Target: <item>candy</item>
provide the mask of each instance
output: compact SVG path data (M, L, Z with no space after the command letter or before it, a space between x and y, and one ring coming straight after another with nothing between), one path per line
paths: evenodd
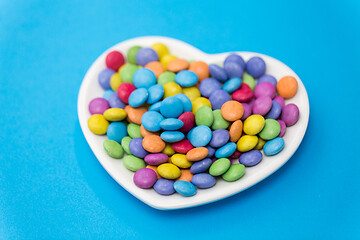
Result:
M146 165L143 159L137 157L133 155L126 155L122 160L123 163L125 167L129 170L134 172L138 171L138 170L146 167Z
M161 152L167 155L168 156L173 156L171 155L175 154L175 152L170 143L166 143L166 145L163 151Z
M209 70L208 66L205 62L201 61L193 61L189 66L189 70L190 70L196 73L198 77L199 81L201 81L209 77Z
M154 61L158 61L159 59L157 52L156 52L151 48L140 48L136 54L136 61L138 65L143 66L144 66L150 62Z
M153 186L157 180L157 176L154 170L147 168L142 168L135 172L134 177L133 175L133 180L136 186L145 189L153 187Z
M285 102L284 98L280 96L276 96L273 100L278 102L279 104L280 102L281 108L282 110L285 106Z
M216 184L216 180L214 177L207 173L198 173L200 174L196 174L192 177L191 181L196 187L201 188L209 188L215 185Z
M127 53L127 60L132 64L136 64L136 56L137 52L141 49L141 46L134 46L130 48Z
M232 93L232 99L241 102L247 102L251 100L253 98L254 94L251 89L246 83L242 83L239 89Z
M113 92L109 97L108 102L111 108L120 108L124 109L126 105L124 102L122 102L118 96L118 93L117 92Z
M241 136L243 128L243 124L241 120L236 120L238 121L233 122L230 127L229 131L230 139L231 142L237 142L238 140Z
M129 136L132 138L142 138L142 136L140 130L140 125L133 123L129 123L127 127L127 131Z
M175 82L179 84L180 86L185 87L190 87L194 85L198 82L198 76L193 72L188 70L184 70L179 72L178 72L175 77Z
M258 142L258 138L257 136L245 135L239 139L239 140L236 145L237 146L237 150L241 152L247 152L251 150L256 146Z
M173 186L175 190L175 191L184 196L189 197L195 195L197 191L195 186L191 183L186 181L176 181Z
M295 78L291 76L286 76L282 78L279 81L276 86L278 94L282 97L286 99L291 98L296 94L298 86L297 82Z
M114 91L111 89L109 89L105 91L102 97L103 98L107 100L108 102L108 100L112 93L113 95Z
M258 85L264 82L268 82L272 84L275 88L277 86L277 82L276 78L271 75L268 75L266 74L262 76L258 79L257 83Z
M252 107L247 103L242 103L243 109L244 107L244 112L242 118L241 116L241 120L246 120L252 113Z
M163 85L166 83L171 82L175 82L175 78L176 74L172 72L166 71L159 75L159 77L157 79L157 83Z
M192 161L199 161L207 157L208 153L208 149L204 147L196 147L198 148L194 148L187 152L186 157L187 160Z
M221 158L212 163L212 164L209 169L209 173L213 176L219 176L223 174L229 169L230 165L230 160L226 158Z
M118 142L111 140L106 140L103 142L103 146L106 153L111 157L117 159L119 159L123 157L124 151L120 144Z
M241 119L242 115L243 117L244 109L242 105L242 104L236 101L231 100L224 103L221 108L221 113L224 119L228 121L235 121Z
M133 83L132 80L134 73L140 68L136 65L132 64L126 64L125 66L121 68L120 73L120 77L122 82L125 83Z
M245 166L241 164L232 164L226 173L222 175L222 177L225 181L232 182L237 180L244 176L245 172Z
M169 163L165 163L158 166L157 170L160 176L167 179L174 179L178 178L181 174L181 172L179 168L173 164Z
M118 96L121 101L126 104L130 103L128 101L129 97L134 90L136 90L135 86L133 84L129 83L121 83L117 91Z
M95 133L93 134L101 135L106 134L109 123L105 118L103 115L97 114L93 114L88 120L88 126L91 132Z
M160 136L163 140L167 142L172 143L180 141L185 137L183 133L178 131L164 131Z
M242 82L243 81L239 78L232 78L230 79L224 83L223 87L222 85L222 90L227 91L225 92L231 93L238 89L239 89L240 86Z
M255 89L256 83L254 78L250 75L246 73L244 73L242 80L242 82L248 85L252 91Z
M190 142L189 140L185 139L184 139L180 141L175 143L172 143L172 147L176 152L185 154L190 151L190 150L194 148Z
M283 109L281 115L281 121L282 119L285 123L287 127L294 125L297 122L299 118L299 111L298 107L294 104L287 104Z
M157 180L153 187L156 192L162 195L170 195L174 193L175 192L174 185L174 181L172 180L166 179L162 179L162 178Z
M171 156L171 161L172 163L180 168L187 168L191 167L192 163L193 162L188 161L185 155L183 154L175 154Z
M207 78L200 82L199 86L199 90L202 96L207 97L209 97L211 94L212 93L217 90L221 90L222 88L221 83L217 80L213 78ZM225 86L227 83L224 84L224 85ZM227 91L224 89L223 89L223 90Z
M266 142L266 143L263 148L265 156L266 155L270 155L268 156L274 155L280 152L284 147L285 142L284 142L283 138L279 137L278 137Z
M254 101L254 102L252 110L253 114L258 114L263 116L267 114L270 110L272 106L272 99L268 96L262 96L258 98Z
M210 141L212 136L212 133L209 127L202 125L200 125L190 130L187 136L191 143L194 147L203 147L207 145Z
M241 66L242 69L244 70L246 66L245 62L242 57L236 54L232 54L228 55L224 61L224 65L225 65L230 62L234 62Z
M147 109L144 107L140 107L134 108L128 105L125 108L125 110L127 113L128 120L133 123L135 123L139 125L143 122L141 122L142 117L146 112L147 114Z
M164 55L163 57L161 57L160 61L163 66L166 71L167 69L166 67L168 63L177 58L176 56L169 54Z
M247 118L244 122L244 126L243 129L246 134L251 135L255 135L259 133L264 127L265 123L265 120L263 116L259 115L251 115L251 116Z
M107 109L103 114L103 116L107 119L105 120L112 121L121 121L125 119L127 115L126 111L124 109L118 108L109 108L111 109Z
M125 61L124 57L122 53L118 51L111 51L111 52L107 54L105 62L106 62L106 66L111 69L115 71L119 71L117 70L123 65Z
M216 149L209 146L206 146L206 148L207 148L209 152L207 156L209 158L214 156Z
M132 107L138 107L142 105L147 101L149 94L146 88L138 88L130 94L129 99L129 105Z
M134 74L132 78L133 85L137 88L144 88L148 89L149 88L157 83L155 74L150 70L146 68L139 68Z
M191 101L193 101L201 96L200 92L197 87L190 87L186 88L183 88L182 91Z
M122 122L111 122L107 129L107 135L110 140L113 140L119 143L120 143L122 139L126 136L127 136L127 129L126 125Z
M111 107L110 106L107 100L103 98L94 98L89 104L89 110L90 114L103 114L105 110L106 110Z
M148 110L151 111L155 111L160 112L161 102L162 101L158 102L157 102L151 105Z
M230 135L228 131L224 129L218 129L212 132L212 137L210 142L209 145L214 148L218 148L224 146L228 141L230 137Z
M266 69L266 65L264 61L259 57L253 57L249 59L246 64L246 70L249 74L255 78L259 78L260 77L265 73Z
M233 154L230 156L228 157L231 159L238 159L241 155L243 153L239 152L241 151L235 150Z
M264 96L269 96L271 99L275 97L276 93L276 89L275 88L271 83L267 82L264 82L259 84L255 87L254 94L256 98L258 98Z
M160 123L160 127L164 130L177 130L181 128L184 124L181 120L174 118L167 118L169 119L162 120Z
M111 88L110 85L110 80L113 74L115 74L115 71L111 69L105 69L101 71L98 76L98 81L100 85L103 89L107 90Z
M186 133L190 131L195 125L195 117L193 113L191 112L184 112L184 113L180 115L178 119L180 120L185 124L178 130L184 133Z
M208 170L212 163L212 160L209 158L205 158L205 159L195 162L194 162L190 168L191 173L195 174L204 172Z
M240 157L239 159L239 163L243 164L244 166L249 167L257 165L262 159L262 153L258 150L251 150L251 151L243 153Z
M221 113L221 110L219 109L213 111L214 119L214 121L211 127L213 130L222 129L226 129L231 124L226 120L224 119Z
M213 123L214 119L213 112L211 108L207 106L201 106L197 111L195 115L195 121L196 125L204 125L210 127Z
M227 92L223 90L216 90L210 95L209 100L211 104L213 110L220 109L221 109L222 105L227 102L231 100L231 97L228 92Z
M130 142L132 138L128 136L127 136L123 138L121 142L121 146L122 146L124 150L127 154L131 154L129 147Z
M191 182L191 180L193 176L193 175L190 171L189 169L180 169L181 173L180 177L175 180L176 181L184 181Z
M164 89L164 96L162 97L166 98L174 96L177 94L182 93L182 89L180 85L174 82L168 82L163 85Z
M149 135L145 136L142 142L142 145L145 150L151 153L159 153L163 151L165 147L166 144L165 143L158 135Z
M174 59L168 63L166 67L168 71L175 72L180 72L180 71L188 69L189 65L189 62L187 60L178 58L179 59Z
M274 100L272 102L272 106L270 110L265 116L266 119L276 119L280 116L281 112L281 107L280 103Z
M180 116L183 112L183 106L182 101L175 97L168 97L163 100L160 108L160 112L164 117L169 118L176 118Z
M143 147L142 141L143 143L143 138L134 138L130 141L129 146L130 152L135 156L141 158L145 158L146 155L149 154Z
M192 105L191 101L185 94L181 93L177 94L173 97L180 99L178 100L182 101L184 110L182 111L186 112L190 112L192 109Z
M236 143L230 142L220 148L216 150L215 155L216 158L226 158L231 156L235 151L237 147Z
M201 97L198 98L192 101L193 109L192 107L192 111L195 115L197 111L200 107L204 106L207 106L211 108L211 104L209 100L205 98Z
M148 97L147 102L148 104L152 104L158 102L163 97L164 93L164 87L162 85L158 84L157 84L155 85L154 85L148 89Z
M159 112L153 111L148 111L144 113L141 118L141 123L144 127L146 130L154 132L158 131L161 129L160 124L164 119L164 118Z
M228 78L228 77L225 70L221 67L215 64L210 64L209 67L210 75L216 79L222 82L225 82Z
M278 137L283 137L286 131L286 125L284 121L282 120L277 120L280 125L280 127L281 129L279 134Z
M163 153L152 153L147 155L146 155L144 159L146 163L150 164L151 165L156 165L156 166L167 162L169 158L168 155L167 155Z
M265 145L266 141L259 137L258 139L258 143L257 144L254 148L256 150L262 150L264 145Z
M152 61L154 62L149 62L149 63L145 65L145 69L146 68L150 70L154 73L156 78L157 78L164 72L164 68L162 64L161 63L157 61Z
M165 55L169 54L169 51L167 47L162 43L155 43L150 47L155 50L161 60Z
M235 62L225 62L224 65L224 69L228 78L242 78L244 73L243 69L241 65Z

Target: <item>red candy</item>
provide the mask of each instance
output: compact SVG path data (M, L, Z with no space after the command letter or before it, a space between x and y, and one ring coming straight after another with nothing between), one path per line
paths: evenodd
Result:
M128 100L131 93L136 89L134 85L130 83L121 83L119 87L117 92L120 99L120 100L126 104L128 104Z
M122 53L121 53L117 51L111 51L106 57L106 66L111 69L115 71L119 71L117 70L125 63L125 59Z
M232 159L236 159L240 157L241 156L241 152L237 151L239 150L234 150L236 151L228 158Z
M194 148L192 144L191 144L189 140L185 139L184 139L180 141L172 144L172 148L177 152L180 153L185 154L189 151Z
M180 120L184 123L183 127L178 130L182 132L185 133L186 133L190 131L195 125L195 115L191 112L184 112L184 113L180 115L178 119Z
M251 89L246 83L242 83L240 88L233 93L232 95L232 99L241 102L247 102L253 98L254 94Z

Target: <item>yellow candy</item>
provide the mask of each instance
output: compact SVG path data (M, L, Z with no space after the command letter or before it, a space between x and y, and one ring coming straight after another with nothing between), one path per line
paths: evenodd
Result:
M119 72L117 72L111 76L110 83L111 88L116 92L118 89L118 88L122 82L120 76Z
M200 97L198 98L193 101L192 102L192 106L193 106L192 110L193 114L196 114L197 110L201 107L203 106L207 106L211 108L212 108L211 104L209 100L203 97Z
M259 115L250 115L244 122L243 130L246 134L251 135L255 135L259 133L264 127L265 123L265 120L263 116Z
M201 95L199 89L196 87L190 87L186 88L183 88L183 93L192 101L193 101L197 98L201 97Z
M241 152L246 152L251 150L257 145L258 141L258 137L256 136L245 135L241 137L237 143L237 150Z
M176 95L177 94L182 93L182 89L180 85L174 82L169 82L163 85L164 89L164 98Z
M91 131L95 134L100 135L106 134L109 123L105 118L103 115L97 114L93 114L88 120L88 126Z
M171 144L167 143L163 151L161 152L169 156L173 155L175 152L172 147Z
M177 57L173 55L169 54L164 55L161 59L160 57L160 62L163 66L165 71L168 69L166 67L168 63L175 59L177 59Z
M167 46L162 43L156 43L152 45L151 48L155 50L157 53L159 57L160 60L163 56L164 56L169 53L169 51L167 47Z
M180 177L181 173L180 169L176 166L173 164L169 163L165 163L158 166L157 171L161 177L168 179L175 179L179 177Z
M171 162L175 165L181 168L188 168L192 166L192 162L191 162L186 159L186 155L182 154L174 154L171 158Z
M258 142L254 149L257 150L262 150L264 145L265 145L266 141L259 137L258 140Z
M108 108L103 114L106 120L111 121L120 121L124 120L127 116L127 112L123 109L119 108Z

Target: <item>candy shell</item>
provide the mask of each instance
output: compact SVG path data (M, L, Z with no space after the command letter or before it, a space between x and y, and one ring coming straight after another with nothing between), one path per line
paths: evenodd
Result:
M244 70L246 66L246 64L242 57L234 53L226 57L226 59L224 61L224 65L230 62L234 62L241 66L242 69Z
M220 90L225 87L222 87L220 82L217 80L213 78L207 78L200 82L199 86L199 90L202 96L207 97L209 97L213 92L217 90ZM223 89L223 90L227 91L224 89ZM226 82L224 85L225 86ZM231 83L230 84L231 86Z
M211 127L213 130L222 129L227 129L230 124L227 120L224 119L221 113L221 110L219 109L213 111L214 119L214 121Z
M279 95L286 99L291 98L296 94L298 86L297 81L294 77L290 76L286 76L282 78L281 78L277 84L276 88Z
M144 149L143 146L142 141L143 143L143 138L134 138L130 141L129 146L130 152L135 156L141 158L145 158L146 155L150 153Z
M242 115L243 117L244 109L241 103L240 103L236 101L232 100L224 103L221 108L221 113L224 119L228 121L235 121L241 119Z
M164 87L162 85L158 84L157 84L155 85L154 85L148 89L148 96L147 103L149 104L153 104L159 101L160 101L164 94Z
M223 174L229 169L230 165L230 160L226 158L221 158L212 163L212 164L209 169L209 173L213 176L219 176Z
M275 77L271 75L265 74L259 78L257 82L257 84L260 84L264 82L268 82L272 84L275 88L277 84L277 81Z
M173 155L172 155L170 159L172 163L180 168L190 168L192 164L192 162L188 161L185 155L183 154L175 154Z
M196 187L205 189L213 186L216 184L216 180L214 177L207 173L198 173L200 174L196 174L192 177L191 181Z
M286 126L285 122L281 120L276 120L279 122L280 126L281 129L279 134L278 137L283 137L285 135L286 131Z
M162 179L162 178L157 180L153 187L156 192L162 195L170 195L174 193L175 192L174 185L174 181L172 180L166 179Z
M103 98L94 98L89 104L89 111L91 115L96 114L103 114L106 110L110 108L110 106L107 100Z
M175 82L175 78L176 74L172 72L166 71L159 75L159 77L157 79L157 83L163 85L169 82Z
M253 98L254 94L250 87L245 83L242 83L239 89L232 93L232 99L241 102L247 102L251 100Z
M97 114L93 114L88 120L88 126L91 132L95 133L93 134L101 135L106 134L109 123L105 118L103 115Z
M259 57L253 57L249 59L246 64L246 72L247 72L252 76L255 78L259 78L260 77L265 73L266 69L266 65L263 59Z
M123 163L125 167L129 170L134 172L138 171L138 170L146 167L146 165L143 159L137 157L133 155L126 155L122 160Z
M143 148L147 151L151 153L159 153L163 151L165 147L166 144L165 143L158 135L148 135L144 137L142 144Z
M115 75L115 71L111 69L107 68L106 68L99 73L98 78L98 82L101 87L106 90L110 89L111 88L110 83L111 78L114 73Z
M135 86L134 85L130 83L125 82L121 84L120 85L117 91L117 93L119 98L123 103L128 104L129 97L134 90L136 90Z
M204 125L210 127L213 123L214 119L213 112L211 108L207 106L201 106L197 111L195 115L195 121L196 125Z
M211 108L211 104L209 100L203 97L200 97L198 98L191 102L193 106L192 111L195 115L197 111L200 107L204 106L207 106Z
M182 195L187 197L195 195L197 191L195 186L191 183L186 181L176 181L173 186L176 191L177 192Z
M147 113L147 109L144 107L140 107L134 108L128 105L125 108L126 113L127 111L127 115L129 122L135 123L139 125L141 124L141 120L143 115L146 113Z
M190 150L194 148L190 142L189 140L185 139L184 139L180 141L175 143L172 143L172 147L176 152L185 154L189 152Z
M252 113L252 107L247 103L242 103L243 109L244 107L244 112L242 118L241 116L241 120L246 120Z
M169 158L168 155L167 155L163 153L153 153L146 155L144 159L146 163L150 164L151 165L159 165L167 162Z
M126 136L127 136L127 126L122 122L111 122L107 129L107 135L110 140L113 140L119 143L120 143L122 139Z
M174 179L178 178L181 174L181 172L179 168L173 164L169 163L165 163L158 166L157 170L160 176L167 179Z
M193 61L189 66L189 70L190 70L196 73L199 79L199 81L203 81L202 80L209 77L209 70L208 66L205 62L201 61Z
M222 82L225 82L228 78L228 77L225 70L221 67L215 64L210 64L209 67L210 75L216 79Z
M192 109L192 103L190 99L184 94L183 93L179 93L179 94L174 95L174 97L179 99L183 104L184 112L190 112Z
M144 66L149 63L153 61L158 61L159 59L157 52L151 48L142 48L138 50L136 56L136 63L141 66Z
M159 58L162 59L165 55L169 54L169 51L166 45L162 43L156 42L158 43L155 43L150 47L155 50Z
M162 64L161 63L157 61L152 61L154 62L149 62L149 63L145 65L145 69L146 68L150 70L154 73L156 78L157 78L164 72L164 68Z
M241 65L236 62L228 62L224 63L224 69L226 73L228 78L242 78L243 76L244 71Z
M132 107L138 107L144 104L148 98L149 94L146 88L138 88L131 93L129 97L129 105Z
M232 182L237 180L244 176L245 172L245 166L241 164L232 164L226 173L222 175L222 177L225 181Z
M172 143L181 141L185 137L183 133L178 131L165 131L160 135L161 139L162 139L167 142Z
M237 147L236 143L230 142L220 148L216 150L215 155L216 158L226 158L231 156L235 151Z
M207 145L210 141L212 136L212 133L209 127L203 125L199 125L201 126L198 126L189 131L188 135L187 133L187 138L190 140L191 144L195 147L203 147Z
M190 171L189 169L180 169L181 173L180 177L175 180L176 181L184 181L191 182L191 177L192 179L193 175Z
M280 103L274 100L272 102L272 106L269 112L265 115L265 119L276 119L280 116L281 112L281 107Z
M118 108L110 108L105 111L103 115L109 121L121 121L125 119L127 115L126 111L124 109Z
M124 154L124 150L123 149L119 143L113 140L106 140L103 142L103 146L105 151L109 156L113 158L118 159L122 158Z
M178 130L184 133L186 133L190 131L195 125L195 117L193 113L191 112L184 112L184 113L180 115L178 119L180 120L185 124Z
M257 136L245 135L239 139L239 140L236 145L237 145L237 150L241 152L246 152L251 150L256 146L258 142L258 138Z
M145 88L147 89L156 84L156 77L154 73L150 70L146 68L139 68L134 74L132 78L132 81L135 87L138 88Z
M260 137L265 140L269 140L273 139L279 135L281 128L279 122L273 119L267 119L266 118L264 127L262 130L259 134L259 138Z
M228 92L227 92L223 90L216 90L210 95L209 100L211 104L213 110L220 109L223 105L225 103L231 100L231 97Z
M130 142L132 138L128 136L127 136L123 138L121 142L121 146L122 146L124 150L127 154L131 154L129 147Z
M244 122L244 125L243 130L246 134L251 135L255 135L257 134L263 129L265 124L265 120L263 116L259 115L251 115L251 116L247 118Z
M240 78L232 78L230 79L224 83L223 87L222 85L222 90L223 90L229 93L233 93L235 91L240 88L242 81Z
M187 60L178 58L176 59L174 59L168 63L166 67L168 71L175 72L179 72L188 69L189 65L189 62Z
M125 63L125 59L122 53L118 51L110 51L112 52L108 53L105 60L106 64L107 67L115 71L119 71L117 70Z
M299 118L299 111L298 107L294 104L287 104L283 109L281 115L281 121L282 119L285 123L287 127L294 125L297 122Z
M163 100L160 108L160 112L164 117L169 118L176 118L180 116L183 112L184 108L183 107L182 101L175 97L168 97Z
M140 130L140 125L134 123L130 123L127 125L127 129L128 135L132 138L142 138L142 136Z
M134 182L137 187L145 189L150 188L154 185L157 180L157 176L155 172L151 169L147 168L142 168L135 172L133 179Z
M182 93L183 90L182 89L180 85L175 82L168 82L163 85L164 89L164 93L163 97L166 98L174 96L177 94Z
M160 127L164 130L177 130L183 127L184 123L180 120L176 118L169 118L162 120L160 123Z
M187 160L190 161L199 161L207 157L208 153L208 149L204 147L196 147L198 148L194 148L187 152L186 157Z
M123 83L128 83L132 84L133 83L132 81L134 73L140 68L137 65L133 64L126 64L120 69L119 74L120 72L120 77Z
M258 114L263 116L267 114L270 110L272 106L272 101L271 97L267 96L262 96L258 98L254 102L252 110L253 114Z
M255 79L250 75L246 73L244 73L242 80L242 82L248 85L252 91L254 91L256 84Z
M285 142L284 142L283 138L279 137L278 137L266 142L266 143L263 148L264 154L269 156L274 155L280 152L284 147Z
M276 89L275 88L271 83L267 82L264 82L259 84L255 87L254 94L256 98L258 98L264 96L269 96L271 99L275 97L276 93Z
M117 92L113 92L113 94L112 92L108 99L109 104L111 108L119 108L124 109L126 105L124 102L122 102L118 96L118 93Z
M194 86L194 87L183 88L182 91L191 101L193 101L201 96L200 92L198 88Z
M130 48L127 53L127 60L130 62L128 63L135 64L136 64L136 56L137 52L141 49L141 46L134 46Z
M153 111L148 111L144 113L141 118L141 123L146 130L155 132L160 130L161 129L160 124L164 119L164 118L159 112Z
M237 142L241 136L242 135L243 125L242 121L240 120L236 120L238 121L233 122L230 127L229 131L230 137L230 141L233 142Z
M228 131L224 129L218 129L212 132L212 137L210 142L209 145L214 148L218 148L224 146L228 141L230 137L230 135Z
M239 159L239 163L243 164L244 166L249 167L257 165L262 159L262 153L258 150L251 150L251 151L243 153L240 157Z

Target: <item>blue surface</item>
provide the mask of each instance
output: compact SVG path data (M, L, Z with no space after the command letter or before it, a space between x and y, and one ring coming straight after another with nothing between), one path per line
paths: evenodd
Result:
M1 0L0 5L0 133L0 239L72 239L85 238L143 239L148 238L164 239L168 236L177 236L187 228L191 237L208 237L212 239L238 238L247 239L360 239L360 209L358 141L360 55L360 1L242 1L209 3L192 1L150 1L143 3L132 1L62 1L29 1ZM85 72L98 55L111 46L123 40L141 35L165 35L183 40L209 53L237 50L261 52L279 59L291 67L302 79L308 91L311 107L310 121L307 133L298 151L284 167L263 182L231 198L208 205L191 209L164 212L153 209L134 198L119 186L99 164L85 140L79 126L76 105L78 90Z

